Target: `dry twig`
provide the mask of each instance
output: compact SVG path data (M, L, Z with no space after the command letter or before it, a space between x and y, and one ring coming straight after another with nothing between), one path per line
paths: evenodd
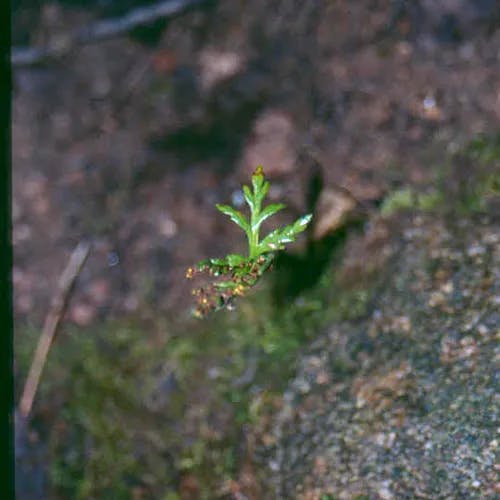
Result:
M90 244L81 242L77 245L72 254L66 267L59 280L58 287L48 314L47 315L42 333L39 340L19 404L19 412L22 417L27 418L31 410L33 402L39 383L49 350L56 336L58 327L65 311L72 288L90 252Z
M66 37L57 38L50 46L36 48L30 47L26 48L12 47L11 62L13 66L26 66L39 63L46 59L57 57L67 54L78 46L96 42L122 35L137 27L151 23L159 19L173 17L196 5L205 3L209 0L167 0L149 6L135 9L120 17L98 21L80 29Z

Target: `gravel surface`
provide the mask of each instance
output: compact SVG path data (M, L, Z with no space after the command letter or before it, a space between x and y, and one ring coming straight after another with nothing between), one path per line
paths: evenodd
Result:
M387 499L398 498L493 498L499 494L498 472L494 463L498 455L498 399L496 374L498 366L500 323L500 235L498 221L486 218L460 222L452 227L438 220L416 218L406 229L400 256L393 265L386 287L378 296L370 318L359 323L334 325L313 344L307 354L302 357L297 375L284 396L284 407L273 423L274 446L261 451L266 458L266 475L273 492L268 498L322 499L327 498L349 499L354 498Z

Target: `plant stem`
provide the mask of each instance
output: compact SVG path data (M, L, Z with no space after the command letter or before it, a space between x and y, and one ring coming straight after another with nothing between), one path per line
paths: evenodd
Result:
M258 257L259 234L259 227L255 227L255 222L259 214L252 210L250 223L251 227L251 238L249 241L249 256L251 259Z

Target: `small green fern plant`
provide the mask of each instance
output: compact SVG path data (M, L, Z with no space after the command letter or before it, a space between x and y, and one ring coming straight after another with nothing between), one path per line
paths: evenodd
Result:
M270 183L266 180L262 166L258 166L251 178L252 190L247 186L243 186L244 199L250 210L250 218L245 217L243 213L228 205L217 204L216 208L227 216L245 232L248 242L248 255L230 254L223 258L214 258L202 260L195 266L188 269L186 273L186 278L191 279L198 273L206 272L215 279L207 285L194 289L192 293L197 299L196 306L193 311L194 316L200 318L205 316L209 313L226 307L232 309L235 297L245 295L248 290L253 287L270 267L278 251L284 249L286 244L293 242L298 234L305 230L312 217L312 213L301 217L292 224L276 229L260 240L260 229L263 222L281 210L286 207L283 203L271 204L263 208L263 202L270 188Z

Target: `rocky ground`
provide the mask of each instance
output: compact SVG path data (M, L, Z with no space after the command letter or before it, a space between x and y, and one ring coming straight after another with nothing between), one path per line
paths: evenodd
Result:
M396 250L388 271L393 277L378 295L366 320L332 325L314 342L301 359L299 371L284 396L284 406L274 420L267 441L273 441L264 476L271 489L268 498L324 499L381 498L495 498L500 490L496 460L498 456L498 400L496 371L500 330L499 262L500 238L498 219L462 220L452 225L428 218L414 217L404 231L404 245Z

